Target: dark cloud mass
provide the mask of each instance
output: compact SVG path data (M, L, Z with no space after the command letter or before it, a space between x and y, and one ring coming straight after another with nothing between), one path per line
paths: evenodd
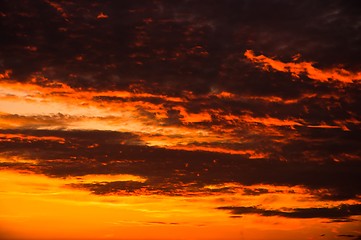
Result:
M310 189L310 193L319 200L336 200L359 199L361 186L359 179L361 161L355 160L336 162L331 160L322 162L302 161L285 162L278 159L249 159L249 155L243 154L218 153L207 151L174 150L163 148L145 146L134 134L105 131L76 131L32 130L1 130L1 134L13 134L12 138L0 138L2 155L8 158L21 157L25 159L35 159L37 163L31 162L5 162L0 165L3 169L29 170L55 177L81 176L89 174L131 174L141 176L147 179L144 183L132 182L114 182L78 184L72 185L76 187L85 188L96 194L116 194L120 191L133 192L143 187L151 193L156 193L170 195L184 194L188 192L202 194L212 194L212 190L203 187L208 185L232 182L248 185L263 184L291 186L301 185ZM268 189L258 188L254 189L244 188L244 194L253 196L268 193ZM18 136L34 136L30 139ZM50 136L55 139L43 139ZM223 188L227 192L233 189Z
M242 196L255 197L275 193L273 189L257 185L303 187L314 200L335 203L349 201L354 203L340 204L335 207L270 209L259 206L230 206L223 204L217 209L229 211L234 216L252 214L290 218L328 218L332 223L352 222L352 217L360 215L361 177L361 9L358 1L346 0L319 1L273 0L181 0L177 1L147 0L58 1L52 0L1 0L0 5L0 140L0 169L32 172L55 178L80 177L91 174L130 174L143 177L145 182L129 181L113 181L77 183L66 185L71 188L84 189L95 195L140 195L199 196L235 193L235 187L225 185L230 183L242 185ZM28 113L30 104L34 104L33 113ZM358 236L349 234L338 237L350 238ZM209 185L222 186L213 189Z
M245 50L250 49L286 60L299 53L305 60L317 62L323 69L343 64L347 69L360 70L359 60L361 40L359 8L351 1L333 1L325 3L306 1L301 4L296 1L236 1L179 1L175 2L159 1L60 1L2 1L2 30L3 36L1 41L2 69L12 69L14 79L25 81L40 75L65 82L74 87L88 88L127 89L134 83L141 83L155 91L178 94L171 89L189 90L200 94L209 92L215 87L237 91L276 91L286 93L293 89L277 81L273 84L263 88L266 80L242 60ZM96 18L101 13L105 13L108 18ZM298 87L308 89L305 82ZM272 76L267 75L267 81L272 81Z
M226 210L230 210L234 214L240 214L238 215L247 214L259 214L263 216L281 216L291 218L322 218L341 219L356 215L361 215L361 207L360 203L355 205L341 205L336 207L330 208L303 208L289 209L289 211L267 210L255 207L221 207L218 209Z

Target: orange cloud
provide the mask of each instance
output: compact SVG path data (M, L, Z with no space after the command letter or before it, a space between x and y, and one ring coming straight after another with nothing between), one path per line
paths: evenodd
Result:
M218 147L199 146L189 145L175 145L177 146L166 147L164 148L176 150L196 151L204 151L209 152L224 153L238 155L248 155L249 159L254 159L265 158L269 155L266 153L258 152L254 150L249 149L243 150L236 150Z
M97 19L104 19L108 18L108 15L107 15L102 12L101 12L97 15Z
M343 128L339 126L338 126L323 124L321 125L309 125L306 127L313 128L317 128L330 129L334 129Z
M228 121L239 121L249 123L261 124L267 126L291 126L289 127L297 126L301 126L303 125L301 120L289 119L281 119L270 117L252 117L251 115L248 114L241 116L227 115L223 117Z
M13 72L10 70L5 70L5 72L4 73L0 73L0 77L1 81L3 79L9 79L10 78L10 74Z
M48 1L44 1L47 3L55 9L66 21L70 21L68 19L68 15L62 7L61 5L55 2Z
M22 141L54 141L62 143L66 142L65 141L65 139L63 138L52 136L35 136L20 134L4 134L0 133L0 142L7 141L11 141L17 139L21 140Z
M291 62L285 63L281 61L272 59L266 56L262 55L256 56L252 50L248 50L243 54L251 61L263 65L262 69L265 70L273 69L282 72L290 72L293 76L298 77L302 74L306 74L310 78L317 81L325 82L330 80L334 80L346 83L350 83L361 80L361 72L354 73L347 70L341 68L325 69L326 70L319 69L313 66L313 62Z
M211 142L219 140L220 136L209 130L189 128L184 126L164 126L163 121L168 117L167 112L168 108L157 102L152 103L152 99L174 104L185 103L187 99L143 92L113 91L77 90L65 84L45 79L46 86L37 84L37 82L27 83L4 81L0 84L0 127L14 129L28 128L45 129L91 129L133 132L145 136L159 135L159 138L151 137L144 137L148 145L167 145L186 144L195 140ZM185 124L210 121L212 117L206 111L195 114L189 113L182 105L173 107L180 111L183 116L182 120ZM176 142L172 142L175 135L180 136ZM8 78L9 72L3 76Z
M180 106L173 107L175 108L173 109L178 110L183 117L183 123L187 124L188 123L202 122L211 121L211 117L209 113L204 111L199 113L188 113L186 109L184 107Z

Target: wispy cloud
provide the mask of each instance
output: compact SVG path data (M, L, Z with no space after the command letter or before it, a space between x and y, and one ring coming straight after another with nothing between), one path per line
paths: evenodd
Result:
M248 50L243 54L246 58L253 62L261 65L263 70L268 70L273 69L277 71L290 73L293 76L299 78L301 74L305 74L308 77L314 80L323 82L331 80L334 80L346 83L351 83L356 82L361 80L361 72L354 73L342 68L324 69L326 70L319 69L313 66L315 64L311 62L284 62L270 58L264 55L260 55L256 56L252 50Z

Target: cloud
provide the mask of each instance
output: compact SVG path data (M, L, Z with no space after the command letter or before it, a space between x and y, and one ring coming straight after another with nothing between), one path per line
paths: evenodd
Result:
M0 124L4 128L69 129L93 129L132 132L137 132L148 145L191 150L195 148L217 152L247 153L256 158L268 156L289 161L310 159L324 161L328 150L334 159L343 158L347 153L355 156L359 154L352 139L357 140L356 134L359 128L358 111L361 94L359 84L342 84L338 81L312 81L305 75L314 76L307 71L319 71L334 78L359 72L357 64L359 35L353 33L359 18L348 4L341 3L323 4L308 2L301 6L293 3L281 2L264 3L245 1L214 2L208 6L194 1L182 1L171 3L149 1L140 3L135 2L73 3L55 3L48 1L15 5L4 3L3 17L4 21L3 57L0 93L1 109ZM250 49L265 53L264 57L248 52L254 61L271 61L282 65L281 71L260 71L242 54ZM317 143L312 139L317 134L331 133L334 138L346 140L334 142L335 148L325 149L331 145L328 138L317 138ZM349 73L337 71L333 76L326 69L348 69ZM295 82L288 69L297 73L299 80ZM97 19L101 12L110 16L106 19ZM269 12L269 8L280 9L280 12ZM346 135L339 130L354 132ZM346 145L350 152L341 151ZM261 13L264 18L256 17ZM69 21L64 20L64 13Z
M127 196L146 196L140 199L160 198L186 201L195 206L204 201L236 218L249 214L302 219L324 218L327 223L356 225L360 214L361 125L360 116L361 88L360 61L361 52L360 17L358 4L348 1L312 1L210 0L206 2L191 0L167 1L158 0L120 1L40 1L14 0L1 2L0 80L0 171L11 171L14 176L19 172L25 172L34 177L43 175L44 181L63 183L58 189L80 193L93 199L112 200ZM169 226L179 222L157 219L145 221L141 224ZM358 235L347 231L340 239L349 234Z
M162 92L168 95L178 95L176 89L188 90L198 94L208 93L215 85L225 87L247 77L247 74L238 75L231 61L235 52L243 52L248 49L267 52L272 56L279 55L291 57L298 53L314 62L325 64L321 69L327 69L336 64L344 64L347 69L357 68L354 62L360 52L358 48L360 37L355 32L359 16L353 12L352 4L338 3L316 4L308 0L303 6L285 2L272 2L265 4L255 1L229 1L225 3L212 1L210 5L189 1L181 1L174 3L147 1L118 3L114 2L94 3L83 2L76 4L69 2L58 3L53 1L37 2L27 2L27 5L3 3L4 34L3 47L3 68L13 72L13 78L19 81L28 81L35 76L42 75L49 79L56 79L74 88L120 90L130 89L131 85L140 83L154 92ZM281 9L270 13L269 9ZM44 19L49 20L43 25ZM168 29L173 26L172 31Z
M177 225L182 223L174 222L162 222L158 221L154 222L155 221L151 222L148 222L148 224L155 225Z
M327 208L297 208L286 210L288 211L282 210L268 210L256 207L220 207L217 209L231 211L231 213L237 215L252 214L256 214L268 217L273 216L277 216L289 218L317 218L340 219L346 219L352 216L361 215L361 205L357 204L351 205L344 204L338 206Z
M32 129L24 130L9 129L0 131L2 135L0 148L2 157L8 160L1 162L1 169L24 170L59 178L73 176L82 176L90 174L129 174L144 177L147 181L139 185L137 189L143 187L146 192L164 194L213 194L206 186L215 184L236 183L247 185L255 185L259 184L289 186L303 186L309 189L309 193L319 200L327 201L331 200L336 201L351 199L357 199L360 194L360 186L358 179L361 162L351 156L344 156L345 161L282 161L271 156L265 156L261 158L252 158L252 153L243 152L233 153L209 151L205 149L173 149L165 147L147 146L136 134L107 131L90 131L36 130ZM123 189L130 189L135 186L109 181L105 183L88 183L77 187L85 188L95 193L115 194ZM295 141L283 154L292 155L292 151L307 150L312 154L312 147ZM243 193L252 195L267 194L267 189L259 188L245 188ZM321 148L316 144L315 149ZM325 147L327 152L330 147Z
M244 194L247 195L253 195L253 196L269 193L269 190L265 188L259 188L253 189L245 188L244 190Z
M337 237L342 237L353 238L357 237L355 235L347 234L341 234L337 235Z
M81 188L89 190L91 193L99 195L104 195L113 194L124 195L133 194L136 190L140 190L144 185L143 183L134 181L115 181L113 182L92 183L78 184L69 184L69 186L77 188Z
M361 80L361 72L353 73L342 68L336 69L338 68L327 70L322 70L315 68L311 62L292 62L286 63L267 57L263 55L256 56L252 50L248 50L243 54L251 61L263 65L262 69L267 70L271 68L277 71L284 72L288 72L292 74L292 76L299 78L301 74L305 74L310 78L314 80L323 82L331 80L334 80L346 83L351 83L356 82Z
M108 15L107 15L102 12L101 12L97 15L97 19L105 19L109 17Z

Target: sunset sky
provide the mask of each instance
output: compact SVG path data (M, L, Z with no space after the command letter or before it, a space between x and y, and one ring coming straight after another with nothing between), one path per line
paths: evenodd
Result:
M0 239L95 239L154 240L159 239L252 240L324 239L361 240L361 6L357 0L303 1L287 0L136 0L0 0Z

